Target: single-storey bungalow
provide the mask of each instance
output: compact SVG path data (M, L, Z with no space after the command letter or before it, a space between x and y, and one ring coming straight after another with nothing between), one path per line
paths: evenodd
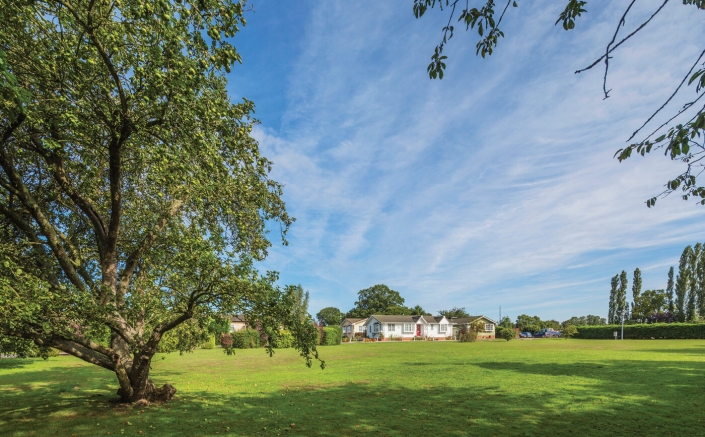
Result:
M418 316L390 315L371 315L364 324L367 337L372 338L379 338L381 333L386 338L394 338L411 339L415 337L421 337L438 339L442 339L454 335L449 321L443 316Z
M368 318L345 318L341 324L342 330L344 336L352 338L357 332L364 333L365 329L364 325Z
M478 321L484 326L484 329L480 329L478 333L478 339L495 339L495 327L497 326L497 322L483 315L473 316L466 318L451 318L450 322L453 326L453 334L457 336L458 333L463 327L468 328L472 324Z

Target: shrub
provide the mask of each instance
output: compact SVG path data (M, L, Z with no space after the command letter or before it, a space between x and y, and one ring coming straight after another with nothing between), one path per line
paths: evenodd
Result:
M477 332L471 329L467 330L462 330L457 339L461 342L473 342L477 340Z
M567 324L561 333L561 336L565 338L570 338L574 337L578 333L578 329L574 325L570 324Z
M213 334L209 334L207 340L202 343L201 346L202 349L214 349L216 345L215 335Z
M516 333L515 329L511 328L498 327L498 334L499 332L501 338L506 340L508 341L515 338L516 337Z
M343 343L347 343L351 341L351 339L347 337L344 337L342 340Z
M358 332L354 333L354 338L358 339L359 338L364 338L366 336L366 332Z
M323 327L323 337L321 340L321 344L326 346L335 345L340 345L342 341L342 328L338 326Z
M281 349L285 348L289 348L293 346L293 340L294 342L293 336L291 332L287 330L280 330L276 335L272 336L271 341L272 347Z
M220 343L223 348L232 348L233 344L233 338L231 334L230 333L226 333L222 335L221 336Z
M255 348L259 347L260 343L260 334L258 330L248 328L243 330L232 333L233 347L240 349Z
M705 339L705 324L683 323L656 323L652 324L625 325L624 330L624 339ZM621 339L621 325L605 325L601 326L577 326L577 331L576 338L587 339L615 339L613 334L616 330Z

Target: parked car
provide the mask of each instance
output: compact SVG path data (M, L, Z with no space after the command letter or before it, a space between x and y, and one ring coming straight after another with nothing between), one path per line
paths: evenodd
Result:
M533 336L531 332L520 332L519 337L522 338L532 338Z
M535 334L534 335L535 338L555 338L560 337L561 332L559 331L554 330L551 328L545 328Z

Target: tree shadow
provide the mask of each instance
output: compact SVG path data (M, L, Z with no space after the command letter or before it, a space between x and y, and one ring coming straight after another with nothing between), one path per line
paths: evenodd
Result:
M155 435L166 436L229 435L352 436L370 434L398 436L426 433L455 436L545 436L696 435L700 427L699 411L705 403L705 397L693 381L700 381L705 374L705 363L674 361L607 361L549 365L519 362L475 362L458 361L444 364L467 367L467 372L460 373L464 380L422 387L408 387L382 377L376 381L332 382L316 385L234 388L231 393L191 390L182 385L171 403L138 408L119 406L108 401L114 397L114 380L106 377L106 372L92 367L54 369L38 372L13 382L15 391L0 390L0 428L11 429L14 435L74 434L78 436L107 435ZM488 375L499 375L507 381L480 386L473 384L473 378L488 378ZM158 381L180 376L181 372L159 372ZM0 385L8 384L11 375L0 376ZM401 363L400 373L404 376L404 369L418 363Z

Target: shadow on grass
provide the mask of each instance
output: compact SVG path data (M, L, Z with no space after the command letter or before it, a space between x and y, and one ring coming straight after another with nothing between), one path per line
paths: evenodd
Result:
M148 435L175 436L211 435L291 435L314 436L375 434L389 436L428 434L458 436L474 435L493 436L697 435L701 427L699 412L705 403L699 384L705 374L705 363L670 361L601 361L551 365L516 362L444 363L468 368L455 383L428 387L404 387L381 378L374 382L365 381L291 388L249 387L227 394L205 390L190 390L182 384L173 402L141 409L117 406L109 401L115 394L114 379L108 372L92 367L50 369L26 374L0 375L0 430L12 430L7 435L24 436L54 434L83 436L102 435ZM473 383L476 378L492 378L492 385L483 387ZM179 372L159 372L159 381L179 376Z

